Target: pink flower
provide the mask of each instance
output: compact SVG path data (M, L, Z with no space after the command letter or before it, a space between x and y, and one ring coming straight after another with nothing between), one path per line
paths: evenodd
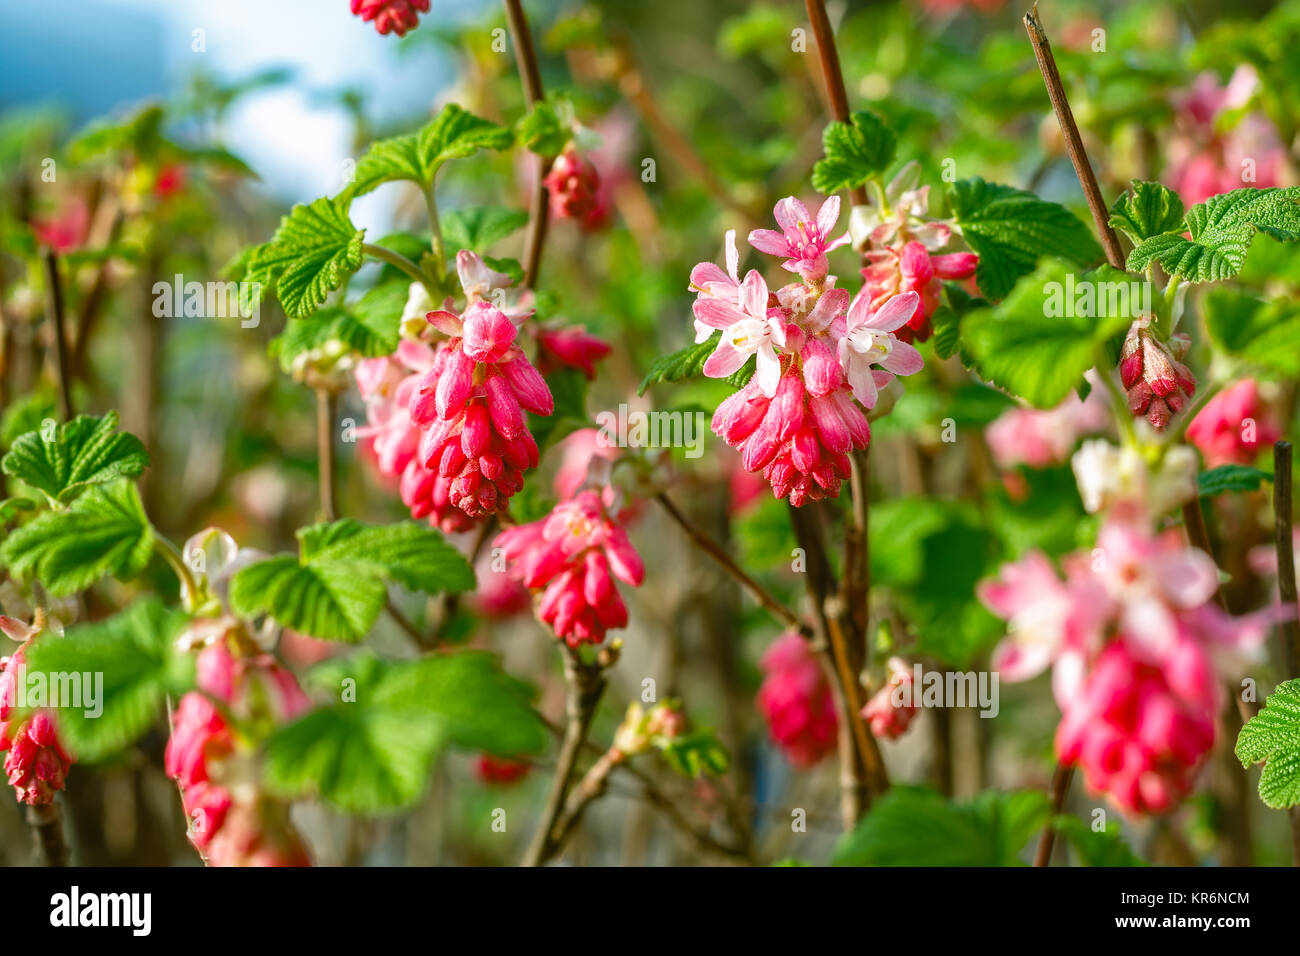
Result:
M875 407L877 396L877 387L872 366L879 365L886 371L898 375L910 375L920 370L924 364L922 356L911 344L899 340L893 334L912 319L920 304L920 297L913 291L887 298L878 308L873 308L865 295L860 293L849 309L845 336L839 342L839 359L855 397L868 409Z
M394 33L400 37L418 25L420 12L428 12L430 8L430 0L351 0L351 12L367 22L373 21L377 32L382 35Z
M1243 64L1234 71L1226 86L1220 86L1214 74L1209 72L1199 74L1188 91L1174 98L1178 130L1168 143L1169 167L1164 177L1188 206L1202 202L1214 195L1245 187L1263 188L1280 185L1286 170L1286 151L1272 122L1259 111L1245 111L1259 86L1259 78L1253 66Z
M33 635L9 657L0 659L0 751L8 751L4 766L9 784L14 787L17 800L30 805L50 804L53 800L55 792L64 788L67 774L74 760L60 742L51 713L46 710L18 713L18 682L25 677L25 649L37 638Z
M851 237L846 233L833 241L830 236L839 217L841 199L833 194L823 202L814 221L801 201L791 196L779 201L774 208L774 214L781 231L762 229L752 231L748 238L750 244L761 252L786 258L782 265L786 270L797 273L806 281L816 281L825 277L828 271L827 252L847 243Z
M63 254L79 248L86 240L89 229L89 212L85 203L79 198L73 198L56 216L42 219L34 219L31 224L36 239L39 244L46 246L56 253Z
M998 580L981 584L979 595L990 609L1010 622L1008 636L994 652L993 667L1009 680L1025 680L1052 665L1054 693L1064 716L1056 737L1060 760L1081 765L1091 790L1108 793L1125 812L1156 812L1168 809L1189 790L1194 769L1213 740L1213 724L1220 705L1222 676L1241 672L1244 654L1260 646L1275 612L1233 618L1211 601L1218 586L1217 570L1207 554L1184 546L1176 532L1155 536L1124 522L1112 521L1102 527L1095 551L1065 558L1066 581L1062 583L1044 556L1033 552L1019 563L1004 566Z
M780 373L780 363L774 347L786 345L784 317L780 309L768 309L769 292L766 282L756 270L751 270L739 287L738 303L733 304L721 298L701 295L692 308L696 317L697 343L707 341L714 329L722 329L716 349L702 367L707 377L724 378L736 373L751 356L756 356L757 369L755 379L766 395L773 396Z
M549 194L551 214L558 219L572 219L584 224L594 221L600 211L598 205L600 178L595 166L580 154L573 145L569 145L554 161L544 181Z
M771 736L793 765L800 768L810 768L836 749L838 723L830 687L820 664L803 637L796 632L788 632L777 639L762 656L760 666L766 675L757 696L757 705L767 722Z
M445 500L473 520L506 509L510 497L523 487L523 471L537 466L540 452L527 426L525 412L551 416L554 410L553 398L544 380L516 343L517 329L512 317L482 298L505 277L489 271L478 256L462 251L457 256L458 271L469 303L462 317L444 309L428 313L429 322L454 338L439 347L431 367L419 381L408 405L411 421L423 431L415 459L432 474L403 475L403 500L428 502L432 511L440 508Z
M267 654L236 655L224 634L199 652L196 670L199 690L184 694L172 718L172 731L164 756L164 771L180 785L190 841L212 866L278 865L285 866L311 865L304 848L288 817L286 806L263 794L253 760L258 742L248 740L249 728L272 726L293 720L311 706L293 674ZM244 730L237 736L230 725L233 718Z
M1108 422L1108 414L1100 389L1095 387L1084 401L1072 394L1057 408L1046 411L1020 407L1009 409L988 425L985 434L994 460L1001 469L1009 469L1019 464L1038 469L1061 464L1068 460L1076 442L1081 436L1103 430Z
M916 293L921 300L905 326L907 330L900 331L900 337L909 342L913 336L922 342L928 339L932 331L929 320L938 306L942 290L941 279L966 279L973 275L978 263L978 255L969 252L934 255L919 241L911 240L894 246L868 250L864 256L870 264L862 269L865 284L859 295L866 298L871 308L876 309L895 296L907 292Z
M811 391L792 362L780 379L775 396L768 398L754 380L720 404L712 420L712 431L742 452L742 465L747 471L763 471L778 499L787 497L796 508L808 501L838 496L841 481L851 473L848 451L866 447L870 439L869 423L860 408L854 403L849 389L842 383L821 395ZM889 376L888 372L875 372L881 376Z
M542 329L537 334L539 350L538 361L539 370L544 374L559 366L580 370L588 380L595 380L595 363L608 355L612 348L607 342L587 332L584 326L574 326L562 329Z
M1170 810L1192 790L1195 774L1215 739L1216 696L1188 695L1170 682L1168 670L1142 661L1122 639L1106 645L1075 702L1065 712L1054 741L1059 760L1080 766L1089 792L1106 795L1128 814L1161 813ZM1185 641L1178 647L1179 666L1203 673L1210 669L1195 641Z
M862 715L868 722L871 731L877 738L895 739L903 734L919 711L914 695L919 694L912 672L904 661L892 656L887 663L889 676L884 686L874 694L862 709Z
M644 577L644 565L628 539L625 530L609 517L598 491L586 490L555 506L548 518L504 530L495 541L513 567L512 572L528 588L543 591L537 609L538 617L571 646L602 643L608 629L626 627L629 615L614 582L615 577L632 587L640 586Z
M1186 339L1176 336L1169 347L1159 341L1149 329L1149 322L1139 319L1129 330L1121 352L1120 373L1127 394L1130 408L1134 415L1145 416L1153 427L1162 430L1195 392L1197 382L1191 371L1176 358L1172 347L1177 347L1180 353L1186 349Z
M1188 440L1200 450L1208 467L1230 464L1248 465L1256 459L1262 447L1269 447L1281 437L1281 430L1269 409L1260 399L1258 385L1253 379L1245 379L1210 399L1189 425L1186 432Z

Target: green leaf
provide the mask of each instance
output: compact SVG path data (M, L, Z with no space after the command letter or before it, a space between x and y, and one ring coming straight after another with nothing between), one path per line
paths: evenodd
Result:
M1179 276L1191 282L1217 281L1233 277L1241 271L1255 233L1262 232L1280 241L1293 242L1300 240L1300 187L1259 189L1247 187L1215 196L1187 210L1184 221L1191 238L1172 232L1150 237L1139 244L1129 254L1127 266L1130 271L1143 271L1156 261L1172 276Z
M35 510L37 506L31 499L18 497L6 499L0 502L0 524L6 524L22 512Z
M717 339L711 339L701 343L693 344L672 354L657 359L638 387L638 395L643 395L647 388L656 383L682 381L702 375L704 364L717 346ZM722 380L736 388L743 388L752 377L755 369L751 362L732 375Z
M345 519L329 524L319 524L299 531L302 560L310 565L338 562L349 562L363 565L376 576L391 578L411 590L430 594L472 590L476 585L475 576L464 556L435 530L425 525L407 521L392 525L368 526L352 519Z
M1020 866L1018 856L1032 836L1039 831L1051 813L1046 795L1040 791L997 792L985 791L969 802L956 803L926 789L898 786L880 799L853 832L841 838L832 856L832 865L870 866Z
M154 534L134 484L124 480L114 484L95 486L75 500L67 510L47 512L11 533L0 550L0 555L14 574L35 577L55 596L66 596L85 589L107 573L125 581L136 576L148 565L154 544Z
M279 556L244 567L232 578L229 601L238 614L250 616L265 612L283 626L317 638L355 642L367 635L387 601L387 583L390 579L412 590L430 593L471 590L476 581L466 559L434 529L410 521L386 526L371 526L347 519L329 524L320 524L299 530L300 557Z
M1234 751L1244 768L1264 760L1265 764L1258 786L1259 794L1265 805L1278 810L1300 804L1300 678L1281 683L1266 700L1265 707L1241 728Z
M28 681L36 673L44 674L51 694L56 683L66 693L69 675L80 675L81 696L77 706L59 706L57 714L60 735L79 760L94 761L125 750L159 719L167 693L180 695L193 684L193 657L176 650L175 641L187 618L166 608L153 596L140 599L118 615L99 622L72 627L63 638L49 633L35 641L26 654ZM52 675L65 675L60 681Z
M304 318L318 309L329 293L339 287L345 275L356 271L361 266L364 231L355 228L349 219L345 206L323 197L306 205L297 205L281 221L279 228L270 241L252 250L246 261L246 277L248 281L261 283L264 291L274 287L286 314L292 318Z
M398 810L416 803L423 791L433 762L446 742L510 757L540 753L548 740L543 722L529 704L529 688L500 671L493 655L467 650L390 664L367 654L328 663L312 672L311 683L338 693L340 702L314 711L275 732L267 743L265 780L269 788L287 797L315 794L342 811L369 814Z
M547 158L559 155L573 138L573 131L570 125L564 122L553 104L549 102L540 102L519 120L516 126L516 132L519 143L531 151Z
M896 136L880 117L868 111L858 111L851 114L850 123L836 121L828 124L823 133L824 158L815 164L812 175L812 185L820 192L827 195L864 185L869 179L885 170L894 158L897 144Z
M239 615L250 616L265 612L284 627L321 639L358 641L368 633L387 601L387 592L383 581L368 574L359 566L343 562L330 563L323 566L304 566L291 556L280 556L244 567L233 577L230 588L230 604Z
M127 154L150 159L164 142L161 133L163 118L163 108L156 104L149 104L136 111L121 122L97 121L89 125L69 142L65 148L68 159L76 165L99 156Z
M1300 376L1300 302L1281 298L1265 302L1251 295L1230 288L1212 288L1201 298L1207 333L1214 344L1226 353L1250 364L1259 377L1290 379Z
M513 145L514 135L512 131L473 114L454 104L447 104L435 119L417 132L375 142L358 161L353 180L339 197L345 204L385 183L398 180L410 180L428 189L441 165L450 159L467 157L481 149L503 150Z
M1135 245L1150 237L1176 230L1181 226L1185 208L1180 198L1170 189L1158 183L1133 180L1131 186L1131 192L1124 192L1111 207L1109 225L1125 233Z
M1011 291L1019 278L1032 272L1041 257L1051 256L1079 265L1087 265L1101 258L1102 250L1084 223L1063 206L1040 199L1031 193L976 178L951 183L948 199L961 233L972 250L979 254L976 278L980 291L990 299L1001 299Z
M696 779L703 775L718 775L726 773L729 765L729 756L725 747L712 731L698 730L669 739L661 749L662 756L677 773L689 778Z
M1080 818L1062 814L1055 819L1054 826L1070 843L1077 853L1083 866L1092 867L1140 867L1148 865L1135 855L1132 850L1122 838L1118 824L1110 824L1102 831L1095 831Z
M1053 408L1083 381L1084 373L1095 364L1097 353L1106 340L1127 328L1132 318L1122 315L1095 317L1074 315L1048 316L1048 311L1075 311L1069 308L1052 308L1069 268L1062 262L1046 261L1032 274L1021 279L1004 301L994 307L970 312L961 323L961 337L979 375L1041 409Z
M464 249L480 252L526 225L529 217L527 211L498 207L475 207L447 212L441 221L444 240L449 251Z
M1226 464L1199 473L1197 481L1199 497L1208 497L1227 492L1257 491L1264 481L1272 482L1272 473L1257 468L1232 464Z
M139 476L149 464L149 455L141 442L134 435L117 431L118 417L116 412L110 412L102 418L80 416L55 428L40 428L18 437L0 465L5 474L15 477L56 501L69 501L90 485Z
M305 318L289 320L282 333L268 343L268 354L279 361L282 370L288 373L294 370L295 360L304 355L329 352L332 348L366 357L388 356L396 349L399 339L398 325L407 290L401 288L401 300L396 312L386 311L386 306L397 298L387 292L368 302L364 299L347 308L333 307L322 309ZM390 283L381 288L387 290L399 284Z

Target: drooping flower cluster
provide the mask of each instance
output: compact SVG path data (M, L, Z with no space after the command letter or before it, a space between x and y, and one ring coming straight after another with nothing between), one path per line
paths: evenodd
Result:
M477 522L450 501L451 478L425 466L417 455L421 431L411 420L409 408L421 382L435 363L435 350L424 342L403 339L394 355L359 361L355 371L358 388L366 406L367 424L357 430L357 436L373 456L376 469L380 475L396 482L403 502L414 518L422 519L448 533L467 530Z
M511 496L522 488L524 470L537 467L539 450L527 426L525 411L550 416L555 406L547 384L516 343L520 321L532 311L507 314L487 299L491 292L508 284L508 277L490 270L476 254L463 250L457 254L457 268L468 303L460 316L446 309L428 312L428 323L452 338L440 345L429 368L418 383L408 405L411 421L423 431L417 451L417 461L437 478L427 479L429 498L438 499L438 479L446 479L448 502L473 519L504 510Z
M766 675L757 696L757 705L767 722L771 736L793 765L803 768L811 767L836 749L838 723L830 686L819 662L803 637L795 632L786 632L765 651L759 664Z
M888 680L868 701L862 709L862 715L867 721L872 734L880 738L895 739L905 733L920 709L915 695L919 694L912 671L903 660L892 656L887 662Z
M221 627L217 638L199 653L197 664L198 691L187 692L177 707L165 756L165 772L178 782L189 827L189 839L212 866L310 866L306 850L289 820L287 806L265 795L259 784L251 744L233 729L241 722L284 722L294 718L311 706L294 677L267 655L237 656L230 651Z
M430 0L351 0L351 12L367 22L373 22L378 33L382 35L394 33L399 37L418 26L419 14L430 10Z
M1199 73L1189 90L1174 97L1176 132L1168 141L1169 168L1164 178L1188 206L1199 203L1215 195L1244 187L1270 187L1280 185L1286 166L1286 149L1271 121L1262 112L1246 110L1261 84L1255 68L1243 64L1234 71L1227 84L1221 87L1214 73Z
M1160 516L1196 497L1198 465L1195 452L1183 444L1167 447L1160 459L1151 462L1135 445L1115 446L1100 438L1084 442L1070 461L1085 509L1094 514L1105 512L1121 520L1145 520L1147 515ZM1138 421L1137 432L1142 441L1154 434L1144 421Z
M974 275L979 257L971 252L935 254L950 243L954 228L947 222L928 218L929 186L919 187L920 166L914 162L904 166L884 189L882 196L854 210L851 227L855 248L860 248L867 263L862 272L865 281L863 292L872 308L880 308L891 296L913 291L921 297L918 307L897 335L902 341L927 340L932 332L931 317L940 303L941 279L964 280Z
M1214 721L1223 700L1217 670L1227 673L1236 656L1255 647L1267 631L1263 616L1232 618L1211 602L1218 585L1217 569L1207 554L1183 545L1176 532L1156 536L1136 524L1112 519L1103 525L1095 551L1065 557L1061 580L1046 557L1036 551L1001 569L998 579L982 583L978 594L987 606L1010 623L1008 636L994 653L993 666L1009 681L1029 679L1051 666L1054 693L1063 715L1055 740L1059 760L1080 766L1090 792L1107 795L1127 813L1163 812L1172 808L1190 789L1196 772L1214 740Z
M855 298L834 286L835 277L828 274L827 253L848 241L848 237L831 238L839 212L838 196L827 199L814 220L801 202L791 197L776 204L775 216L783 231L755 230L748 239L756 249L786 258L781 266L801 279L772 293L757 269L741 279L734 231L726 233L726 271L711 262L700 263L691 271L697 343L704 343L720 329L717 346L702 369L708 377L729 377L756 356L756 372L744 387L718 407L713 419L712 430L741 452L745 470L763 472L778 498L788 497L794 505L838 495L841 482L849 473L849 451L865 448L871 437L864 410L875 407L879 390L899 375L914 374L924 363L918 351L894 335L914 316L921 298L914 290L872 300L865 289Z
M1163 429L1174 415L1183 408L1196 389L1196 379L1190 370L1178 360L1186 351L1190 341L1185 336L1173 335L1168 345L1159 340L1152 331L1148 319L1141 319L1132 324L1121 350L1120 373L1131 411L1137 416L1144 416L1154 428Z
M13 786L18 801L31 805L49 804L53 801L55 792L64 788L67 772L74 760L59 740L52 712L43 709L32 712L20 707L18 682L25 679L25 651L40 636L41 628L33 628L12 618L0 616L0 626L7 635L23 642L13 654L0 660L0 752L7 751L4 767L9 785Z
M600 190L600 178L596 167L571 144L554 160L544 180L548 191L551 214L558 219L573 219L584 225L595 220L601 212L598 205Z
M510 566L508 570L528 588L542 592L537 607L537 616L571 646L603 643L608 629L626 627L629 614L614 582L615 578L635 588L644 580L644 565L620 524L609 514L598 490L579 490L573 498L557 504L548 517L504 530L495 540Z
M1226 464L1248 465L1255 461L1261 450L1268 448L1281 437L1281 429L1272 410L1261 400L1258 383L1252 379L1244 379L1209 400L1189 425L1186 432L1187 439L1201 451L1207 467L1215 467Z

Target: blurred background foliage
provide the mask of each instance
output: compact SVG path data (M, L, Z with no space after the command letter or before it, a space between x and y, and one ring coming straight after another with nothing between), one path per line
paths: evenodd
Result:
M269 172L235 154L280 123L298 129L288 92L343 131L314 163L339 176L370 140L415 128L448 100L506 124L524 112L513 58L492 43L505 18L493 3L455 3L452 17L435 10L406 38L378 37L334 0L327 29L356 31L373 78L334 86L313 30L274 39L309 65L282 67L273 54L234 73L215 43L171 77L153 102L123 102L89 125L81 104L0 89L0 308L3 314L2 447L52 413L44 279L32 226L58 221L79 233L64 261L77 409L117 409L154 456L144 484L148 514L173 539L219 524L242 544L283 551L317 512L312 391L281 371L267 349L287 321L270 298L255 329L231 319L158 318L152 311L155 282L216 280L245 246L266 240L290 203L320 195L279 165ZM566 99L601 141L594 160L613 188L615 214L606 229L585 232L566 221L553 226L541 267L540 314L579 323L616 345L585 403L589 416L625 401L635 407L713 409L729 389L710 380L635 392L651 361L691 341L689 269L700 260L721 261L723 232L768 226L774 201L791 193L810 200L809 176L827 118L813 38L797 1L529 2L547 93ZM1002 628L973 598L974 582L1032 546L1059 555L1092 539L1067 466L998 479L979 432L1012 402L968 376L955 361L934 361L912 379L891 416L875 424L871 561L883 626L876 651L898 650L936 665L982 668ZM666 783L694 823L731 828L764 859L826 859L838 831L834 761L795 775L768 743L753 704L759 654L778 632L649 505L632 535L651 569L646 588L629 596L633 622L593 739L605 740L648 676L662 695L681 695L697 724L714 727L732 752L732 772L719 783ZM975 176L1033 190L1087 216L1014 3L829 2L852 107L876 110L899 135L898 161L919 160L939 206L944 181ZM1253 105L1275 124L1294 170L1300 99L1300 4L1118 1L1044 3L1040 11L1108 200L1135 178L1162 178L1179 118L1174 104L1202 70L1225 82L1240 63L1252 63L1262 80ZM401 818L345 821L311 805L302 810L317 858L326 863L505 863L517 860L548 781L546 765L508 790L475 779L468 759L445 762L417 812ZM999 720L980 720L972 709L926 712L911 735L884 748L895 776L966 798L987 787L1044 787L1056 714L1043 683L1003 687ZM86 863L193 863L174 789L161 773L162 728L134 752L93 768L79 766L68 798L75 850ZM793 539L784 502L736 494L734 453L710 437L703 459L674 458L675 499L787 602L800 601L802 578L792 570ZM591 814L571 858L591 862L714 862L617 788ZM531 620L486 621L463 608L446 633L505 653L508 670L539 685L541 711L556 716L563 695L548 637ZM1134 828L1131 840L1158 855L1169 840L1211 853L1226 812L1260 816L1256 862L1278 862L1264 810L1217 780L1205 798L1170 823ZM526 170L516 153L451 163L438 186L445 209L527 205ZM345 443L341 465L340 513L374 521L403 517L401 502ZM418 192L391 184L357 214L371 236L417 230L424 210ZM1247 287L1295 290L1297 266L1279 261L1242 276ZM521 502L521 512L541 510L560 451L551 451ZM7 863L24 856L18 812L0 811ZM93 593L85 615L100 618L130 596L112 585ZM76 62L52 55L41 70L103 71L93 54ZM791 834L789 807L809 807L809 834ZM518 257L522 231L481 252ZM189 42L188 15L174 12L168 38ZM352 390L339 415L360 424L365 412ZM831 270L853 277L852 251L835 252ZM439 607L407 607L417 625L436 619ZM49 19L42 41L59 50L58 19ZM507 834L490 829L495 807L507 809ZM316 16L316 3L284 4L303 19ZM294 648L302 663L330 649ZM375 642L401 648L384 624ZM959 440L943 438L950 418Z

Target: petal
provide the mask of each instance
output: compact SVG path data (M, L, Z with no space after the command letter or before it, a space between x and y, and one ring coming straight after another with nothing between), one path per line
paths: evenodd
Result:
M829 236L839 218L840 210L840 198L837 193L827 198L821 206L817 216L816 225L819 234L823 237Z
M935 274L944 279L965 279L974 274L978 264L978 256L974 253L955 253L929 257L934 270Z
M725 334L715 350L706 361L702 370L705 377L724 378L736 372L744 365L748 358L748 354L741 352L733 347Z
M768 290L767 285L761 274L756 270L750 270L741 286L740 295L740 304L741 310L750 316L757 318L765 318L767 313Z
M898 375L909 375L920 371L924 366L924 360L920 352L911 344L899 341L894 341L890 353L878 363L885 369Z
M757 363L756 380L764 395L772 398L776 393L780 378L780 362L770 344L765 344L757 351ZM708 375L707 369L704 374Z
M749 244L759 251L772 255L781 256L789 255L789 246L783 234L773 230L763 229L752 230L748 237Z
M697 320L712 328L719 329L725 329L744 319L745 315L733 305L722 300L714 298L704 297L696 300L692 307L693 314Z
M921 300L917 292L907 292L893 296L871 315L865 323L867 327L888 332L892 332L900 328L910 320L920 306Z
M726 250L725 259L727 266L727 274L733 282L738 282L738 265L739 259L736 241L736 229L731 229L726 232L725 243Z
M814 334L823 330L839 315L849 306L850 294L846 289L829 289L821 295L813 309L808 315L805 324L806 329Z
M873 408L877 401L878 393L874 378L871 373L869 360L853 351L846 353L845 371L855 398L866 408Z
M794 197L786 197L778 202L774 208L774 216L778 224L786 232L797 229L799 223L811 223L811 218L807 209L801 201Z

